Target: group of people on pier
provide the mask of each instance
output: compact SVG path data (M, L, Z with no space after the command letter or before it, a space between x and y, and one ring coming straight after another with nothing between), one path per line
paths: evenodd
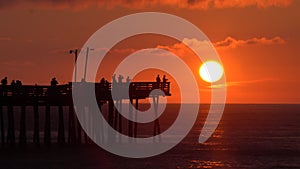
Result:
M166 75L163 75L163 80L161 82L160 76L161 75L157 75L156 80L157 83L162 83L160 82L166 83L168 80L166 77Z
M14 92L14 94L19 94L18 88L19 90L22 85L22 82L19 80L12 80L11 83L11 87L13 88ZM1 92L0 91L1 96L6 96L7 94L7 90L5 90L5 88L8 84L8 79L9 78L5 77L1 80L1 84L2 88L1 86L2 89L0 90Z
M19 80L14 81L16 80L12 80L11 85L11 86L16 87L22 86L22 82ZM7 86L8 84L8 79L9 78L5 77L1 80L1 85L3 86Z
M120 75L118 77L118 82L116 79L116 75L115 73L112 77L112 83L113 85L119 83L120 84L124 83L122 82L124 78L122 75ZM131 81L130 77L128 76L127 75L126 82L125 83L129 85Z
M168 80L166 77L166 75L163 75L163 79L161 80L159 73L156 78L157 86L157 88L164 89L166 86L166 84Z

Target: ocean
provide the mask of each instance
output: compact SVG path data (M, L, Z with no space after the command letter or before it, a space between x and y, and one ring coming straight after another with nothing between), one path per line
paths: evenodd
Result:
M16 148L0 148L0 168L7 169L69 169L95 169L99 168L108 169L173 169L206 168L235 169L235 168L252 169L258 168L267 169L283 169L300 168L300 105L277 104L273 105L259 104L229 104L225 106L225 111L217 129L210 139L203 144L198 144L198 138L210 105L201 105L198 117L194 126L190 132L181 143L165 153L153 157L138 159L121 157L110 153L94 145L70 146L72 145L61 146L54 144L49 148L42 145L39 148L29 144L26 148L19 148L16 144ZM179 105L174 104L167 107L166 112L161 117L160 123L162 131L167 129L175 119ZM138 133L144 137L152 131L149 129L150 123L149 126L140 126ZM55 119L52 126L56 126ZM28 131L32 128L29 124ZM26 123L31 123L29 119ZM30 130L28 134L30 140Z

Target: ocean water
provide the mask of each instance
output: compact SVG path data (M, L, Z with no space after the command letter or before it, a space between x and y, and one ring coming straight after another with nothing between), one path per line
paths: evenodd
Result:
M241 168L250 169L254 168L275 169L283 169L300 168L300 105L262 105L230 104L225 106L225 111L217 129L210 139L203 144L198 144L198 138L210 105L201 105L198 117L194 126L184 140L172 149L160 155L148 158L136 159L122 157L109 153L102 149L94 145L72 146L65 146L61 147L55 144L48 148L42 145L39 149L33 145L28 145L26 149L22 148L0 148L0 168L35 168L42 169L46 168L57 169L75 168L92 169L100 168L117 169L140 169L144 168L149 169L169 169L204 168L217 168L224 169ZM178 112L179 105L171 105L167 107L166 111L160 118L160 122L162 130L167 129L175 119ZM139 126L138 132L141 137L147 137L151 132L153 128L151 124ZM55 119L52 119L54 128L56 127ZM27 120L29 124L31 120Z

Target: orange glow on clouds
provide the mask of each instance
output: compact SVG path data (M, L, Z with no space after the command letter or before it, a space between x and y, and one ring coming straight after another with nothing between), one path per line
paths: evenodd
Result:
M8 0L10 1L3 1L0 5L0 9L7 8L16 7L33 6L41 8L49 8L64 9L68 8L73 9L85 9L92 6L104 7L110 9L117 7L123 7L132 9L133 8L138 9L142 9L147 7L160 6L167 6L179 8L184 9L195 9L206 10L212 8L242 8L252 6L260 8L277 7L286 7L292 4L292 0L231 0L203 0L199 1L177 0L168 0L160 1L162 0L140 1L116 0L112 1L94 0L87 0L83 1L79 0L75 0L71 1L67 0L59 0L61 1L53 0L41 0L37 2L33 1Z

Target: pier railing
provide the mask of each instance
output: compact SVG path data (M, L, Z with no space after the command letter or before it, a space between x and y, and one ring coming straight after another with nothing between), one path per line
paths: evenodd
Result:
M118 83L114 84L110 83L103 84L99 83L89 83L85 82L83 83L79 82L77 83L72 83L54 86L38 85L31 85L13 86L9 85L5 86L0 86L0 105L6 105L10 103L15 104L21 104L23 101L26 104L37 101L41 104L51 102L50 98L54 98L56 102L60 101L62 105L70 104L72 93L72 87L80 86L83 87L91 85L95 85L95 89L96 95L99 101L106 101L111 99L111 91L115 90L118 92L127 92L129 87L129 97L133 99L144 99L148 97L151 92L155 89L159 89L163 92L165 96L170 96L170 82L159 82L161 83L153 82L131 82L128 88L128 84L124 83ZM121 98L124 99L130 99L128 98Z

